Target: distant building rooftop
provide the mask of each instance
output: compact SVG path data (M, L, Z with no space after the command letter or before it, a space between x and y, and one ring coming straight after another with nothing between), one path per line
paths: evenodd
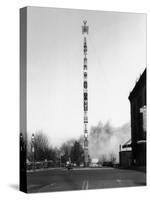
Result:
M141 86L142 85L146 84L145 83L146 77L146 67L144 71L142 74L139 79L136 83L133 89L130 93L129 98L128 96L129 100L130 100L138 93L139 89Z

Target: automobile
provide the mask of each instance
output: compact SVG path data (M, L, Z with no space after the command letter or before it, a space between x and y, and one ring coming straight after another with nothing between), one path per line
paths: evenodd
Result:
M99 163L90 163L89 167L95 168L93 167L97 168L95 167L101 167L103 166Z
M68 161L66 163L66 168L69 170L73 168L71 163Z
M84 164L82 163L81 162L80 167L84 167Z
M74 166L72 167L76 167L77 166L76 163L71 164Z
M105 161L104 163L103 161L103 166L109 167L113 167L113 163L110 161Z
M96 163L90 163L90 167L98 167L98 164Z

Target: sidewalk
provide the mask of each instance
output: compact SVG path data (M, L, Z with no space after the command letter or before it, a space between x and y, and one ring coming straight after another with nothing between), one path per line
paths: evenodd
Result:
M45 171L54 170L62 169L64 168L57 167L55 168L45 168L35 169L27 170L27 173L37 172L41 171Z
M42 171L57 170L69 171L68 170L68 169L64 167L59 168L61 167L57 167L55 168L47 168L35 169L27 170L27 173L30 173ZM108 167L94 167L96 168L92 167L94 168L90 167L76 167L70 170L70 171L74 170L72 171L80 170L94 170L109 169L114 169L116 168Z
M130 167L120 167L117 169L123 169L130 170L134 170L144 172L146 173L146 166L132 166Z

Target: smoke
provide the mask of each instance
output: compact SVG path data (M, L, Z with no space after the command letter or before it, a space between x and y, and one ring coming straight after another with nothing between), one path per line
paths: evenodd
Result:
M112 154L117 160L118 161L119 159L119 145L124 143L131 138L130 124L128 123L127 123L120 127L114 127L108 122L105 124L103 125L100 121L97 126L92 126L90 131L89 138L89 153L91 158L97 158L101 160L109 160L112 158Z

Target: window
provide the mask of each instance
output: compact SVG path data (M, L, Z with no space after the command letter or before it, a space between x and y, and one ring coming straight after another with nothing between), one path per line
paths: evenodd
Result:
M87 100L88 99L88 95L86 91L84 94L84 100Z
M84 81L84 88L87 89L87 81Z
M87 72L84 72L84 78L87 78Z
M84 101L84 111L87 111L88 109L88 102L86 101Z

